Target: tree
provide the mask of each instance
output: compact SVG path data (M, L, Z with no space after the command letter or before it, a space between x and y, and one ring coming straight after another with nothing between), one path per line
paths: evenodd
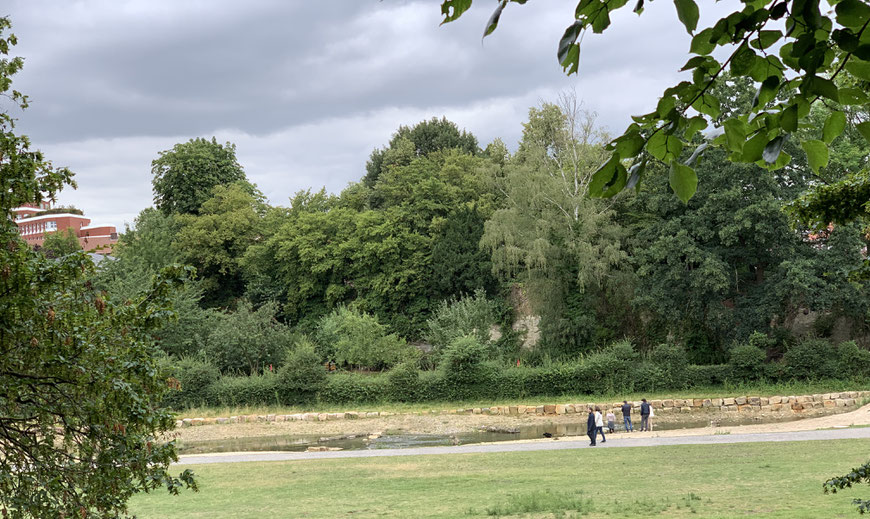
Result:
M711 91L727 69L735 76L750 78L757 89L749 110L734 114L722 123L723 132L711 142L727 151L731 161L757 164L772 170L783 168L791 159L782 146L796 135L800 122L808 117L815 102L833 106L821 139L803 139L801 145L816 170L829 161L828 145L846 128L846 108L870 103L866 90L870 75L870 6L866 0L841 0L832 11L822 12L819 0L798 0L742 1L742 8L718 20L713 26L698 31L699 9L695 0L674 0L677 16L692 37L689 59L681 70L692 73L692 78L665 90L653 112L636 117L624 134L609 143L610 158L599 168L588 188L591 196L609 196L640 183L647 164L654 159L667 165L670 187L685 204L695 193L699 182L690 160L681 159L682 149L695 148L697 157L709 143L693 146L693 137L720 115L721 98ZM580 42L588 29L600 34L610 26L610 13L625 6L629 0L579 0L574 19L558 42L557 61L569 75L579 71ZM808 200L806 211L824 211L840 205L850 209L824 213L826 218L851 218L856 214L867 215L866 195L870 179L867 175L857 175L839 181L837 185L820 191L817 205ZM472 0L443 0L441 6L445 23L454 21L472 6ZM501 0L484 30L484 37L494 32L507 3L526 4L526 0ZM870 120L853 120L855 128L870 141ZM731 47L726 59L721 61L711 56L717 47ZM639 15L643 12L644 0L638 0L633 9ZM813 219L812 214L804 213L803 218Z
M519 148L492 180L505 201L505 207L496 210L486 223L481 246L491 253L493 269L502 279L520 283L530 296L533 309L542 319L542 325L550 328L549 337L561 336L556 342L569 353L576 353L576 348L591 347L595 334L594 306L586 295L604 290L626 257L621 245L622 229L615 221L612 202L588 198L586 191L596 164L605 153L601 145L604 135L595 127L595 114L583 110L573 95L564 95L558 104L546 103L530 110Z
M216 185L212 190L212 197L202 203L198 215L186 214L176 216L180 226L174 245L182 260L196 267L204 291L203 304L208 307L227 307L244 294L244 277L242 259L248 247L265 239L268 230L264 224L264 218L269 209L260 193L252 190L252 186L243 181L228 185Z
M41 247L39 250L47 257L53 259L82 250L81 245L74 231L68 228L66 230L48 233L45 233L45 238Z
M366 173L361 182L368 187L373 187L383 172L392 166L409 164L414 158L427 155L433 152L457 148L460 152L474 155L480 152L476 137L464 130L460 131L456 124L443 117L440 120L434 117L430 120L423 121L412 127L402 126L394 133L387 147L373 151L366 165Z
M181 282L183 271L176 269L157 279L147 293L126 305L114 305L87 280L94 267L86 254L79 252L52 259L30 249L20 238L10 210L25 203L37 203L73 182L70 170L53 167L39 151L31 150L28 138L14 134L14 120L5 110L0 115L0 270L0 482L0 511L4 517L125 517L127 499L134 493L165 486L172 492L195 483L189 470L175 478L166 469L176 458L174 443L161 440L162 435L174 427L174 418L159 402L167 390L166 379L157 368L150 330L172 312L167 299L172 287ZM12 76L22 67L22 58L6 58L16 36L3 34L11 27L8 17L0 20L0 94L17 107L27 107L27 98L11 88Z
M172 149L159 152L159 157L152 162L154 200L156 207L166 214L198 214L202 204L212 196L212 189L216 186L247 180L245 174L235 155L236 148L234 144L228 142L221 146L214 137L210 141L203 138L192 139L185 143L176 144Z

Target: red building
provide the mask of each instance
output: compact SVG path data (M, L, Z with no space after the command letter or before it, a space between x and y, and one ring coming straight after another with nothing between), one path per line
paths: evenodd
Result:
M119 240L115 226L101 226L91 225L91 220L76 212L66 211L62 208L52 209L49 202L42 202L39 207L34 204L26 204L12 210L22 238L31 246L42 245L46 233L71 230L75 233L83 250L101 254L111 254L112 246Z

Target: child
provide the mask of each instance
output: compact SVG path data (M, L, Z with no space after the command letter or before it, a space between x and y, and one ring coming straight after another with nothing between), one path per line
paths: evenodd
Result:
M607 419L609 433L614 433L615 427L615 416L611 409L606 415Z

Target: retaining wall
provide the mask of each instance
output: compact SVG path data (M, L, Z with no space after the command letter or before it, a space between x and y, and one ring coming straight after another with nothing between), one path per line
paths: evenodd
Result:
M814 408L845 408L858 406L862 399L870 397L870 391L851 391L847 392L792 396L742 396L722 398L649 400L657 416L674 413L689 413L699 411L710 411L742 413L787 411L798 413ZM248 415L212 418L188 418L176 421L176 427L254 422L315 421L326 421L348 419L361 419L393 416L397 413L348 411L331 413L318 413L314 412L289 414ZM581 403L549 404L534 406L523 405L483 407L420 412L411 414L477 414L500 415L557 415L585 413L588 406L599 406L605 412L610 409L619 417L622 402L606 403ZM640 401L632 401L634 415L639 414Z

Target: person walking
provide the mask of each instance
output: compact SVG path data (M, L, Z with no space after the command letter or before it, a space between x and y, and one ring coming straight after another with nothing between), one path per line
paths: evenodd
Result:
M649 426L649 418L651 407L649 403L644 398L640 407L641 421L641 431L650 431Z
M633 428L631 418L631 410L632 406L625 400L621 408L624 422L624 427L626 432L633 432Z
M608 432L612 434L614 433L615 427L615 416L612 410L609 410L606 416L607 420L608 428Z
M595 421L595 415L592 406L588 407L587 428L587 434L590 439L590 446L596 446L596 437L597 437Z
M595 409L596 433L596 439L599 432L602 437L602 443L606 443L606 439L604 431L604 425L603 416L600 407L596 405Z

